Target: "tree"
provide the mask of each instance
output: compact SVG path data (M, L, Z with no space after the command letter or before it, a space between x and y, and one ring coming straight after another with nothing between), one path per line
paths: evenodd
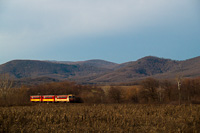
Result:
M179 106L181 103L181 86L182 76L178 75L176 79L177 83L177 85L179 93Z
M187 79L183 80L182 85L182 94L184 99L188 101L186 102L198 102L200 99L199 100L200 94L199 96L200 92L200 78L196 78L194 79Z
M3 74L1 75L0 76L0 100L1 102L0 103L5 105L6 104L9 102L8 99L9 96L12 95L13 91L11 88L12 88L13 83L10 79L8 74Z
M162 99L166 102L169 102L173 100L173 85L170 81L166 80L165 80L161 82L161 86L164 90L164 94L163 98L165 99Z
M139 102L138 97L138 93L139 87L138 86L134 86L129 88L124 89L122 93L123 97L121 98L124 98L124 102L138 103Z
M108 100L109 98L111 102L120 103L121 101L121 95L122 93L120 88L116 87L111 87L108 92Z
M158 95L157 90L159 86L159 81L153 78L148 78L144 80L144 82L143 80L141 85L142 87L140 93L140 97L146 101L144 102L156 102L158 99Z

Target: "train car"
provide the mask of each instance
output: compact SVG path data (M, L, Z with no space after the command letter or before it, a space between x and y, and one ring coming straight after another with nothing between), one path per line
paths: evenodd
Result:
M33 102L42 102L42 96L38 95L33 95L31 96L30 97L30 101Z
M56 95L55 98L55 102L69 102L68 97L68 95Z
M76 98L73 94L69 94L68 97L68 101L71 102L76 102Z
M42 102L55 102L55 95L43 95L42 98Z
M55 98L55 102L69 102L67 103L71 102L75 102L75 96L72 94L68 94L70 95L56 95Z

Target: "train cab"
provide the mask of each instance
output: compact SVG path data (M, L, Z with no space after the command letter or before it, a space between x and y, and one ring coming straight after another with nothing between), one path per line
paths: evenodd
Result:
M68 102L70 102L71 103L76 101L76 97L72 94L69 94L68 97Z

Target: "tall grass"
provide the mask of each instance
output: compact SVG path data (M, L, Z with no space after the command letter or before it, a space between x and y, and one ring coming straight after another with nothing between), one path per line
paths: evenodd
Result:
M144 105L136 104L138 105L130 104L93 104L89 105L83 104L36 104L35 106L9 107L0 107L0 132L87 132L142 132L200 132L200 105L183 105L179 106L167 105Z

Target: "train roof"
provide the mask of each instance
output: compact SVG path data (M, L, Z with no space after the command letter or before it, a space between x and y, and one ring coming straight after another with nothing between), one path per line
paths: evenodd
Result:
M59 95L29 95L32 96L74 96L74 94L61 94Z

